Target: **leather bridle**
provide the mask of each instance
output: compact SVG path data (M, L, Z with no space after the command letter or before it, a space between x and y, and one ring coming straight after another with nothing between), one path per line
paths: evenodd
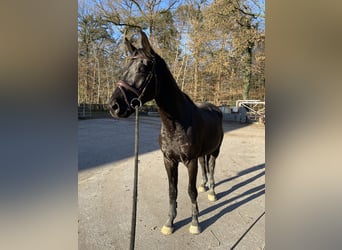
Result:
M154 75L156 83L155 90L155 97L157 94L157 80L155 70L155 57L152 57L152 69L151 70L148 74L145 80L141 86L140 88L136 88L131 85L125 81L124 80L120 80L117 82L117 86L120 90L129 109L138 107L138 108L142 106L141 98L143 97L145 92L153 77ZM132 92L136 97L132 99L130 103L129 103L125 90ZM141 56L132 56L127 59L144 59L151 60L149 57L140 55Z

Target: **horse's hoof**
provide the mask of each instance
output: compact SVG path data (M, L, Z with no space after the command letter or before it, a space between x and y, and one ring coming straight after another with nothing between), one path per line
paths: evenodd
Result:
M205 186L201 185L198 187L198 192L202 193L205 192L206 192L206 190Z
M189 232L192 234L196 235L201 233L201 230L199 226L196 226L190 225Z
M173 228L172 227L164 226L161 228L161 233L165 235L169 235L173 233Z
M208 194L208 200L213 202L217 200L216 195L214 194Z

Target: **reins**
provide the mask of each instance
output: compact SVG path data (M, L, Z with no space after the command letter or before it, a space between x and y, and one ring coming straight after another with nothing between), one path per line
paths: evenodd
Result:
M143 96L147 87L151 81L154 74L155 77L156 84L157 86L157 80L155 72L155 60L153 57L153 64L152 69L141 88L140 89L136 89L121 79L117 84L123 95L125 101L129 108L133 108L135 111L135 135L134 154L135 158L134 163L134 171L133 192L132 211L131 229L130 246L130 250L134 250L135 244L136 223L137 209L138 182L138 167L139 159L138 161L139 147L139 109L142 105L141 99ZM129 90L138 97L132 99L130 103L129 103L126 95L124 89ZM133 58L139 58L138 56ZM157 94L157 89L156 92Z
M134 250L135 242L136 223L137 205L138 184L138 167L139 159L138 161L139 145L139 109L142 105L141 101L137 102L133 101L135 100L134 98L131 102L131 107L135 109L135 138L134 153L135 157L134 166L134 173L133 194L133 198L132 213L131 228L130 249Z

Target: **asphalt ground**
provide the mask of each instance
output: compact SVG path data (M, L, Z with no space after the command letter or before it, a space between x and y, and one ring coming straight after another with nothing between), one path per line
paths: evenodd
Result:
M216 162L215 174L217 202L209 202L206 193L199 193L198 200L200 224L202 231L198 236L188 233L191 219L191 203L187 191L188 179L186 166L179 164L178 205L174 234L167 236L162 235L160 230L167 218L168 210L168 184L166 172L164 168L162 154L159 148L158 139L161 124L159 117L152 117L142 116L140 120L139 170L137 218L135 249L265 249L265 127L261 124L242 124L235 122L224 122L225 134L220 154ZM130 239L134 158L134 117L126 119L102 119L80 120L78 133L79 159L79 233L79 250L129 249ZM199 170L197 185L201 180L201 175Z

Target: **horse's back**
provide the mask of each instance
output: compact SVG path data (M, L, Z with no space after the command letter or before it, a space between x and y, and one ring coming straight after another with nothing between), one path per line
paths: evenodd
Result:
M197 108L198 107L202 114L203 115L213 117L209 119L214 119L218 117L219 118L219 122L222 123L222 119L223 115L221 110L215 105L211 103L205 102L201 102L203 103L196 103Z

